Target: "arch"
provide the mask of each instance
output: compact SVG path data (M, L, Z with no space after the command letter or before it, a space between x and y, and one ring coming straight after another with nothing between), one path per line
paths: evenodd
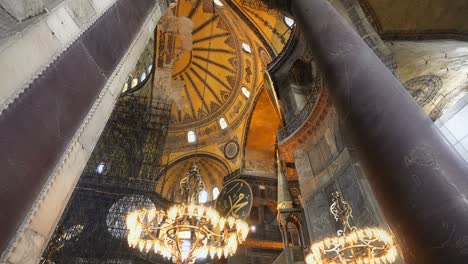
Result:
M164 198L177 202L181 202L182 198L179 183L182 178L186 176L188 171L195 161L199 164L204 183L205 183L205 191L207 191L208 201L214 198L208 193L215 187L222 186L223 178L231 173L228 164L223 160L215 155L204 153L198 154L191 154L178 159L170 163L159 175L159 179L155 190Z
M275 145L277 141L277 130L279 129L281 122L266 90L263 89L257 93L252 110L247 118L248 120L243 133L244 140L243 147L242 168L258 172L264 174L266 173L273 176L276 172L275 166L276 162Z

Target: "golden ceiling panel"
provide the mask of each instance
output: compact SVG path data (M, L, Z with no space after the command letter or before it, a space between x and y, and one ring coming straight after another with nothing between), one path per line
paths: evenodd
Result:
M270 62L282 51L289 40L292 29L287 26L283 17L275 13L259 11L249 7L239 8L237 1L211 0L180 0L172 10L173 15L164 21L169 22L158 26L155 58L156 64L155 85L162 87L166 84L165 89L171 91L174 102L171 112L171 122L165 147L166 163L172 164L172 162L201 151L219 156L232 171L239 169L242 163L243 155L230 159L226 158L223 151L226 143L234 139L239 146L239 153L243 153L245 135L248 130L248 118L253 110L258 93L263 90L265 72ZM188 142L188 132L196 134L196 142ZM220 118L227 122L227 127L221 127ZM164 72L165 78L158 78L158 72ZM170 31L166 29L176 24Z
M177 52L177 48L183 46L182 39L176 34L159 31L158 42L163 42L164 50L173 50L170 54L175 61L172 70L172 78L183 83L180 99L172 110L171 130L177 130L193 128L220 117L233 102L241 86L240 82L243 74L242 54L240 41L230 22L222 12L217 12L210 0L200 0L196 1L179 1L174 11L176 17L188 17L193 23L193 29L191 33L192 48ZM159 52L159 56L167 56L169 53Z

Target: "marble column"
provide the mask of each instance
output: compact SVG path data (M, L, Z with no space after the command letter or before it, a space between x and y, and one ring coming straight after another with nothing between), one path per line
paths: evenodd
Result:
M454 150L443 138L438 130L400 83L358 35L326 0L292 0L289 9L306 38L314 56L324 77L335 104L348 129L378 200L403 252L405 262L422 264L435 263L463 264L468 262L468 166ZM277 2L284 5L285 0Z

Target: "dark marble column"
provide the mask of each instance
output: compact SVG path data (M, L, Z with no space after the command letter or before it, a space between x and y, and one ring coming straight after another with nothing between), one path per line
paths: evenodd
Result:
M448 145L432 122L411 97L400 83L358 35L326 0L293 0L290 9L299 27L303 32L319 65L335 104L348 128L378 200L391 227L404 253L405 263L438 263L463 264L468 263L468 166L454 150Z

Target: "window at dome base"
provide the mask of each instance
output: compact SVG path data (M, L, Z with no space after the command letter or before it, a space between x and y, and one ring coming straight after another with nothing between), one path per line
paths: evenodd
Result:
M214 3L218 6L224 6L222 2L219 0L214 0Z
M250 54L251 54L251 47L246 43L242 43L242 49L246 52Z
M137 86L138 82L138 79L136 78L134 78L131 83L131 88L135 88L133 87Z
M194 131L189 131L187 134L187 139L189 143L194 143L196 140L196 136Z
M226 118L220 118L219 122L221 129L224 129L228 127L228 125L225 119Z
M296 22L292 19L286 16L285 15L284 20L285 24L289 27L292 27L295 23Z
M206 203L208 200L208 194L204 189L203 191L199 193L199 203Z
M219 197L220 192L218 187L214 187L212 191L213 200L217 199L218 195Z
M146 74L147 73L143 72L140 77L140 82L143 82L146 78Z
M243 94L246 98L249 98L250 96L250 92L246 87L242 87L241 90Z

